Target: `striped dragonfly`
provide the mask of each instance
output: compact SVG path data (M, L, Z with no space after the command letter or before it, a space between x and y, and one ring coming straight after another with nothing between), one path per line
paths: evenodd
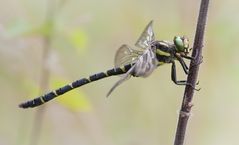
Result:
M104 72L97 73L90 76L86 78L82 78L62 87L47 93L46 94L31 100L24 102L19 105L20 108L30 108L38 106L43 104L71 90L82 86L87 84L110 76L120 75L121 76L120 80L116 82L106 95L109 96L115 88L125 81L129 79L131 76L136 77L146 77L150 75L158 66L165 64L172 64L171 73L171 78L174 83L178 85L188 85L193 86L189 84L184 80L177 80L175 60L179 61L185 73L188 74L188 67L185 62L183 58L191 60L194 59L188 55L190 50L189 47L189 43L188 39L184 36L175 36L172 42L159 40L155 40L153 29L153 21L150 21L139 38L135 44L136 48L135 50L124 43L117 51L115 57L115 67Z

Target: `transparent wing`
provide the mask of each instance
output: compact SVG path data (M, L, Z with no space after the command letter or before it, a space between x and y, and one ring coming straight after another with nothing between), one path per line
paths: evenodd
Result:
M148 48L151 42L154 41L155 38L153 30L153 21L150 21L150 22L146 27L141 35L135 44L135 46L136 46L140 48L144 49Z
M115 55L115 67L119 67L125 65L135 62L138 58L138 56L142 55L143 53L143 51L137 50L131 48L125 44L121 46L117 51Z
M155 51L152 49L146 49L146 50L143 55L141 55L135 63L134 74L135 76L140 77L146 77L150 75L156 68L158 63L158 61L156 57Z
M134 65L124 74L121 76L120 80L117 81L109 91L107 94L107 97L120 85L131 77L132 74L134 74L134 76L141 77L146 77L148 76L156 69L157 65L157 61L155 53L152 49L148 49L143 53L145 54L140 55L137 60L136 60Z
M116 82L109 91L106 96L108 97L118 86L130 78L132 73L133 73L134 69L135 69L135 65L133 66L132 67L127 73L126 73L122 75L121 79Z

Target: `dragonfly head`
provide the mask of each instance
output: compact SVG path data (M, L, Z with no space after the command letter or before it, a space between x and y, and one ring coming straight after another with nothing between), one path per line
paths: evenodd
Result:
M176 47L176 49L177 53L178 53L186 55L188 54L190 49L189 48L189 42L188 38L187 38L184 36L175 36L174 39L174 44Z

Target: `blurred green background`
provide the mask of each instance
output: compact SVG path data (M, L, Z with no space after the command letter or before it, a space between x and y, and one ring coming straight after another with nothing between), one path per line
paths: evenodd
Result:
M54 89L75 80L113 67L114 54L120 45L126 43L133 47L134 43L150 20L154 20L154 29L157 40L172 40L175 35L188 35L192 47L199 7L199 0L131 0L91 0L85 1L81 0L12 0L6 1L0 0L0 81L1 95L0 112L1 116L0 123L0 145L33 145L37 144L52 145L168 145L173 144L177 122L178 114L181 104L184 87L174 85L170 78L171 65L166 65L159 68L147 79L133 78L117 88L109 98L105 97L106 93L119 78L113 77L90 84L73 91L38 108L25 110L20 109L16 106L23 101L39 95L48 90ZM239 0L217 0L210 3L208 22L206 29L205 44L203 51L203 62L200 68L199 76L201 91L195 93L194 104L188 126L185 144L190 145L238 145L239 125L239 91L238 87L239 79L239 43L238 39L239 29ZM186 77L180 67L178 67L179 78L184 79Z

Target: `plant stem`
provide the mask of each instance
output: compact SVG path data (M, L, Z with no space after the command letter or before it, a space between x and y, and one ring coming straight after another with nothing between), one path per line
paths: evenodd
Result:
M198 19L196 31L193 48L192 56L194 56L195 60L192 60L190 63L189 73L187 78L187 82L195 86L197 80L199 68L199 65L202 61L202 55L203 41L205 28L206 24L208 8L209 0L201 0L201 5L200 7ZM190 87L192 86L187 85L185 88L184 95L179 116L176 134L175 138L174 145L183 145L186 131L187 123L190 115L191 109L192 105L193 107L192 101L194 92L194 88Z
M40 94L46 91L48 87L49 83L49 77L50 73L49 69L47 65L49 57L49 52L51 47L53 30L54 26L54 21L53 23L54 15L54 3L49 1L49 3L47 3L48 9L47 7L46 20L45 25L49 25L49 32L43 36L43 45L42 64L42 70L40 78ZM42 127L42 123L44 118L45 106L43 106L37 110L35 115L34 120L31 137L30 141L30 145L37 145L37 144L39 140Z

